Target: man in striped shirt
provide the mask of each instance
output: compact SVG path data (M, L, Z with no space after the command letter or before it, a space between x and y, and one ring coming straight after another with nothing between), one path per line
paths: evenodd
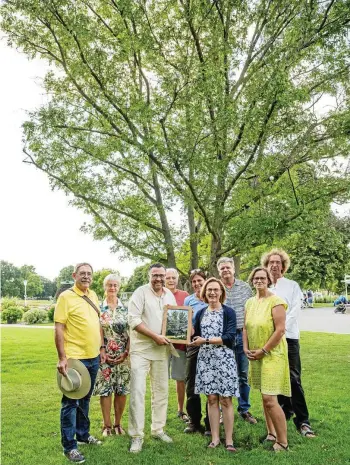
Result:
M226 289L226 299L225 304L233 309L236 314L237 325L235 345L235 355L239 379L239 387L240 395L238 405L238 411L241 417L250 424L255 424L258 422L249 411L250 406L249 399L250 387L248 383L248 372L249 362L243 350L243 343L242 334L244 323L245 302L252 296L252 292L250 286L246 283L235 278L235 272L234 263L233 258L223 257L218 260L217 266L220 277Z

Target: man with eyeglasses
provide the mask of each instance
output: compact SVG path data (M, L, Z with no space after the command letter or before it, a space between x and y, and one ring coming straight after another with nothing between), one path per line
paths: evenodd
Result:
M172 439L163 431L166 423L168 400L168 346L170 341L161 335L164 305L176 305L176 301L172 292L165 287L166 268L161 264L156 262L149 267L149 283L136 289L129 302L128 309L128 320L131 331L130 338L130 353L131 373L129 411L129 434L131 438L130 452L137 453L142 450L144 433L145 411L146 378L149 372L152 392L152 415L151 434L153 438L158 439L166 443L171 443Z
M59 360L57 366L57 370L66 377L68 366L68 359L78 359L85 365L89 372L91 380L91 387L89 393L83 398L78 400L69 398L63 395L61 407L61 440L66 458L75 463L83 463L86 457L77 449L78 444L100 445L101 441L90 435L89 431L90 425L89 416L89 404L100 362L105 363L105 353L103 335L100 325L99 314L99 302L96 294L89 288L92 282L93 269L89 263L79 263L75 268L72 276L75 282L73 287L62 292L57 301L54 317L55 325L55 342Z
M287 253L282 249L273 249L261 257L261 264L268 269L272 277L273 283L269 290L286 301L288 305L286 316L286 329L285 334L288 346L288 354L292 397L278 396L279 402L285 414L287 421L294 416L293 420L298 431L303 437L310 438L314 438L315 434L310 425L309 415L304 392L301 382L301 365L299 340L300 336L298 321L301 309L301 305L303 298L303 294L297 282L283 277L290 267L290 259Z
M252 291L249 285L243 281L235 278L235 269L233 259L228 257L221 257L217 263L217 267L221 280L225 286L226 294L226 300L224 303L235 311L237 321L235 347L234 346L239 382L239 388L240 396L238 400L238 412L243 420L251 424L256 424L257 420L250 412L250 400L249 402L250 387L248 383L248 376L249 362L243 350L243 333L245 306L246 301L252 296Z

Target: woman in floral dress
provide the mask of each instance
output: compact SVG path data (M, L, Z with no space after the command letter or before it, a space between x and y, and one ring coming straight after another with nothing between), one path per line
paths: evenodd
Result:
M101 364L98 372L94 389L93 395L100 396L100 402L103 418L103 436L109 436L113 432L118 435L125 434L121 424L122 416L125 408L126 400L126 395L129 394L130 374L130 368L127 360L129 351L129 340L127 318L127 309L117 297L120 286L120 277L116 274L110 274L104 280L104 287L106 294L106 299L101 307L101 312L100 321L104 336L104 341L106 352L106 363ZM112 399L114 393L114 411L115 421L112 429L111 415Z
M202 300L209 305L198 311L194 318L194 334L193 341L189 346L200 346L198 355L195 388L195 394L205 394L208 399L208 409L212 438L209 448L216 448L220 443L220 413L219 404L221 404L225 431L226 449L230 452L236 451L233 445L233 432L234 414L232 402L232 397L239 397L237 369L233 347L236 333L236 315L233 309L223 304L227 295L223 284L215 278L210 278L205 283L201 292Z

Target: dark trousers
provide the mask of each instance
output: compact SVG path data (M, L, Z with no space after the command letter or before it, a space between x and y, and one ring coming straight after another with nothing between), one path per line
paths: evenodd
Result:
M250 408L249 396L250 392L250 387L248 383L248 377L249 363L248 359L243 350L243 335L242 330L237 330L236 334L235 345L235 355L237 367L237 371L239 380L239 388L240 396L238 399L238 407L237 409L240 414L243 414L248 412Z
M61 442L65 453L77 448L77 441L85 441L89 438L90 421L88 416L90 399L94 386L99 366L99 356L91 359L84 359L80 360L88 369L91 379L91 387L89 393L84 398L77 400L69 398L63 395L62 399L60 420L61 422Z
M201 399L199 394L195 394L195 382L197 361L199 349L197 348L191 348L187 350L186 367L186 398L187 396L186 407L187 413L191 420L191 423L197 427L199 427L201 420L202 415L201 410ZM206 430L210 431L210 425L208 416L207 403L206 405L206 416L204 420Z
M285 414L287 419L291 418L295 414L293 420L298 430L303 423L309 424L309 415L303 388L301 382L301 371L300 348L298 339L291 339L287 338L288 348L288 354L291 385L291 391L292 397L287 397L280 395L278 396L278 400Z

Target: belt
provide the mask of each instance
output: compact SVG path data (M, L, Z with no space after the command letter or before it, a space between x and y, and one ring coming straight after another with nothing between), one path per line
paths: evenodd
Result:
M241 333L243 330L243 328L238 328L237 330L236 328L236 333Z

